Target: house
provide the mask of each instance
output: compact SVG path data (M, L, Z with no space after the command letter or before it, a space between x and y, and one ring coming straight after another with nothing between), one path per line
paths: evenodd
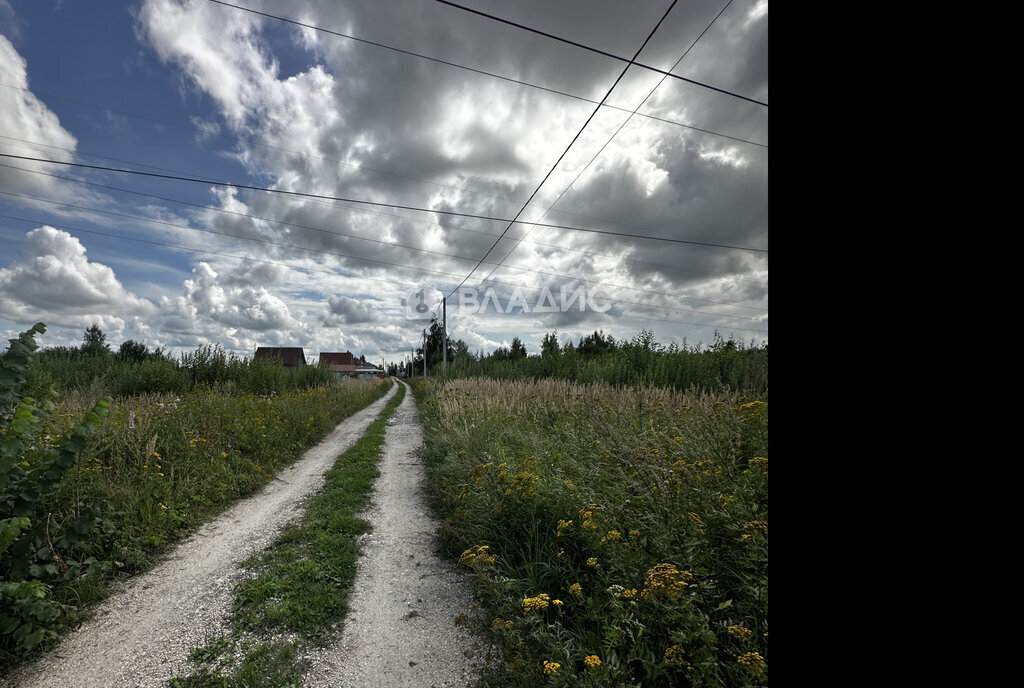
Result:
M361 362L355 358L351 352L321 352L319 360L320 365L326 366L334 373L336 378L350 378L383 377L383 370L371 364Z
M255 353L255 359L275 359L280 361L285 368L292 368L301 367L307 365L302 347L258 347Z

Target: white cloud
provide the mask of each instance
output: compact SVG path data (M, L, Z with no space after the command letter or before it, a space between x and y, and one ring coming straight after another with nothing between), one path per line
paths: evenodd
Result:
M108 265L89 261L84 247L77 238L66 232L49 226L44 226L27 233L22 262L0 269L0 291L5 297L0 303L0 316L17 322L42 321L67 326L81 326L96 321L120 331L126 317L147 315L155 311L152 303L127 291Z
M0 151L11 154L39 157L56 157L67 159L69 153L44 147L50 146L62 149L74 150L78 144L76 138L62 126L57 115L53 112L29 90L26 61L4 35L0 36L0 96ZM9 191L28 192L51 189L57 184L52 178L13 170L7 167L0 167L0 186ZM14 160L4 158L0 162L24 168L54 172L57 168L27 161Z

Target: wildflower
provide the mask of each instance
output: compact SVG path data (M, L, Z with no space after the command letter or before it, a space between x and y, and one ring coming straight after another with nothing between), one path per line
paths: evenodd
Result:
M670 597L675 598L693 575L688 571L679 571L673 564L662 563L657 565L648 571L644 590L641 595L642 599L647 599L653 594L663 590Z
M468 549L462 553L459 560L459 564L474 568L480 566L493 564L496 559L496 555L489 554L489 546L476 546Z
M616 530L610 530L606 535L601 538L601 542L608 542L606 541L614 542L620 540L621 536L620 532Z
M753 632L749 629L741 625L732 625L727 628L729 635L736 635L742 638L749 636Z
M637 594L637 589L623 590L622 597L628 599L633 599Z
M157 474L161 477L165 477L165 474L161 472L160 472Z
M585 665L589 668L595 668L601 665L601 661L598 656L594 655L589 655L584 660Z
M546 609L549 605L550 597L545 593L541 593L540 595L530 598L524 598L523 603L524 613Z
M749 652L738 657L737 661L758 676L762 675L766 669L767 665L763 657L757 652Z
M587 565L595 568L599 568L599 563L597 558L596 557L592 557L587 559Z
M562 601L558 599L554 599L556 600L552 600L552 604L559 607L563 605Z
M632 538L636 538L641 535L640 531L636 530L630 530L628 534L630 535L628 536Z
M225 452L222 452L221 455L222 458L225 458L229 455Z
M543 670L545 675L555 675L560 667L560 664L555 662L544 661L544 668Z
M507 630L512 628L514 624L512 620L504 620L500 618L495 618L492 624L492 628L494 631Z
M573 583L569 588L569 593L577 597L582 597L582 589L579 583Z
M618 597L623 593L624 589L621 585L613 585L608 587L606 591L613 596Z
M699 515L694 512L688 512L688 518L695 523L703 525L703 522Z
M557 536L561 536L564 530L568 528L573 524L573 520L559 520L557 527Z
M682 663L684 659L682 650L680 649L678 645L673 645L666 649L664 656L665 664L672 665Z
M761 468L767 472L768 466L768 459L765 457L753 457L747 462L750 464Z
M161 502L159 505L160 509L165 510L168 508L163 504Z
M768 522L765 520L757 520L755 521L751 521L746 524L746 528L762 532L766 537L768 533Z

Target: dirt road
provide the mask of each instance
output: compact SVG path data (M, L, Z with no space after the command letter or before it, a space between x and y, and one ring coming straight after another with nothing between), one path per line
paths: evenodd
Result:
M435 539L439 525L430 511L423 467L418 452L424 438L412 394L407 394L389 425L371 507L361 516L372 524L372 532L364 539L348 615L338 641L315 654L304 684L310 688L436 688L467 685L475 675L486 650L464 625L454 624L458 614L470 614L473 600L466 576L451 563L434 556Z
M59 646L40 660L0 683L28 688L59 686L70 688L133 688L164 686L174 674L186 674L189 649L201 645L206 637L222 632L225 615L233 598L233 585L243 575L238 565L250 555L270 544L283 524L298 516L301 498L321 487L324 473L364 432L398 388L396 384L386 396L345 420L324 440L268 484L261 493L235 505L176 548L167 559L148 572L131 579L99 606L93 618L63 640Z

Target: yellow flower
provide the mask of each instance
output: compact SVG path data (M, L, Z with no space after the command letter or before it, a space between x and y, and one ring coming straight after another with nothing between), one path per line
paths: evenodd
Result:
M601 665L601 661L598 656L594 655L589 655L584 660L585 665L590 668L595 668Z
M222 458L225 458L229 455L225 452L222 452L221 455Z
M555 675L560 667L560 663L545 661L544 664L544 675Z
M682 650L676 645L671 646L665 651L664 658L665 663L670 665L682 663L684 659Z
M550 597L545 593L541 593L540 595L530 598L524 598L523 603L524 613L546 609L549 605Z
M640 596L645 600L653 594L663 590L670 597L676 597L683 587L687 585L687 581L693 577L689 571L679 571L673 564L663 563L657 565L648 571L644 590Z
M631 589L623 591L622 596L627 599L633 599L637 594L637 589Z
M609 541L613 542L618 541L621 537L620 532L616 530L610 530L606 535L601 538L601 542L605 542Z
M556 606L562 606L563 604L563 602L561 600L557 599L553 600L552 599L552 604Z
M592 567L597 568L599 567L599 563L597 558L593 557L592 557L587 560L587 565Z
M568 528L573 524L573 520L566 520L560 519L557 525L557 536L561 536L564 530Z
M577 597L582 597L582 589L579 583L575 583L569 587L569 593Z
M167 508L164 504L160 503L159 506L162 510L166 510Z
M763 657L757 652L749 652L739 656L737 661L758 676L762 675L767 668L767 665Z
M732 625L728 627L728 633L731 635L736 635L741 637L745 637L749 636L752 632L751 630L741 625Z

